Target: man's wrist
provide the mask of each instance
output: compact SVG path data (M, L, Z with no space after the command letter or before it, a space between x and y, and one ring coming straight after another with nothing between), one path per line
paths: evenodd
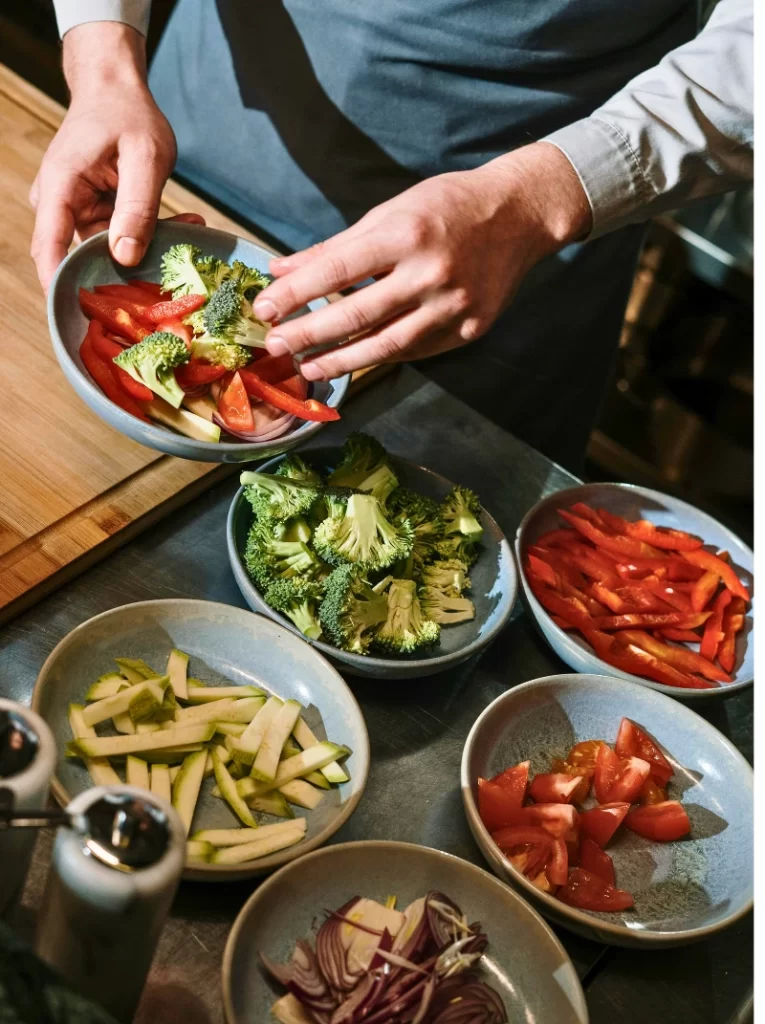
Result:
M63 43L63 68L66 80L73 98L81 94L109 87L133 88L145 86L147 78L145 39L139 32L124 23L109 21L82 23L66 33Z

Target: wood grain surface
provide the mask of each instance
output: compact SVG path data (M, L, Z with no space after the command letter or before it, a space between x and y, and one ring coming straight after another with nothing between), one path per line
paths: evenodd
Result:
M135 533L235 469L181 460L144 448L106 425L80 401L61 373L50 344L44 300L29 251L34 217L27 196L43 155L66 111L31 85L0 64L0 360L0 380L4 381L0 428L0 622L7 619L125 541ZM176 182L169 181L164 191L161 216L192 210L201 213L210 225L265 243ZM371 377L365 373L354 375L354 390Z

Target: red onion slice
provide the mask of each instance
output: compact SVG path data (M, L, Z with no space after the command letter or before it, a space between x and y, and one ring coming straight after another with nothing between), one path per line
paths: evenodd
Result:
M274 440L290 429L296 418L289 414L284 414L284 416L259 430L251 431L239 431L229 427L218 413L213 413L213 420L223 431L239 440L250 442L258 442Z
M427 896L425 902L426 914L429 927L434 940L439 950L467 934L467 926L459 924L463 916L460 907L439 891L430 891Z
M346 952L341 937L342 922L329 917L319 929L316 940L316 955L321 972L332 989L342 993L348 993L358 985L359 978L348 970ZM359 897L355 897L337 911L339 916L346 916L359 901Z

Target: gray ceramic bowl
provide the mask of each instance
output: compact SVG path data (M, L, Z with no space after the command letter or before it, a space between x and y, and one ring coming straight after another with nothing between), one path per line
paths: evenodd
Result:
M300 857L324 843L351 816L363 793L369 768L369 742L364 719L355 698L339 675L315 650L272 622L242 609L207 601L168 599L124 605L93 617L72 631L55 648L43 666L34 689L32 706L52 728L60 754L51 790L61 804L93 785L82 762L63 757L64 746L71 737L67 717L69 703L82 701L89 683L105 672L114 670L114 656L138 657L159 668L175 646L191 655L190 672L211 685L257 685L284 698L296 698L306 709L306 720L318 735L348 746L353 752L346 762L350 781L332 789L314 811L299 811L308 819L307 837L302 843L248 865L224 866L201 864L187 869L183 877L199 880L229 880L263 874ZM233 827L238 823L224 802L210 795L215 780L208 778L204 783L191 829Z
M331 661L347 672L363 677L398 679L421 677L437 673L464 662L488 645L507 623L514 605L517 591L517 575L509 545L498 525L484 509L480 520L484 528L483 551L470 572L473 588L470 595L476 605L476 615L473 621L442 629L440 645L429 654L391 658L352 654L320 641L309 641ZM268 616L302 636L288 619L275 611L267 604L249 576L243 562L247 537L252 521L252 511L241 487L230 506L227 524L227 539L230 562L238 585L249 606L255 611ZM401 483L427 496L441 501L455 485L437 474L406 460L391 456L390 461ZM341 448L317 448L303 454L308 462L322 470L335 466L340 458ZM282 459L276 458L258 469L266 472L275 472Z
M484 977L502 996L510 1021L534 1021L558 1024L587 1024L588 1014L580 983L565 950L542 919L522 900L482 869L441 851L398 842L369 841L331 846L275 874L252 895L239 914L228 939L223 959L223 993L227 1024L259 1024L268 1020L271 1005L282 993L263 973L258 964L260 950L279 962L288 960L297 938L311 937L324 909L339 907L355 894L381 900L395 893L400 909L432 889L440 890L457 902L471 921L480 920L489 938Z
M733 533L709 515L678 499L652 490L630 485L613 483L595 483L569 488L552 494L535 505L523 519L516 534L515 549L524 600L546 640L562 660L577 672L601 673L635 682L685 701L708 701L730 696L752 685L754 673L753 626L754 614L753 574L754 553ZM645 517L658 526L684 530L703 538L709 550L727 550L738 574L748 588L753 600L747 611L745 628L737 637L735 670L732 683L709 689L683 689L669 686L620 671L597 657L585 639L575 631L569 633L557 626L530 590L523 566L523 552L543 533L565 525L557 514L559 508L567 509L577 501L606 509L631 521Z
M512 885L550 919L584 935L609 944L653 948L683 944L710 936L733 923L753 907L753 775L750 766L725 737L689 708L644 687L608 677L593 675L559 675L535 680L513 688L492 702L473 725L464 749L461 771L463 800L470 828L493 870ZM633 893L636 906L629 911L605 914L577 910L538 890L502 856L479 817L477 805L477 777L487 777L529 758L531 774L548 771L553 757L564 757L574 742L601 738L613 744L622 716L627 716L655 738L676 771L668 787L668 798L682 800L692 823L691 837L672 843L651 842L622 828L607 850L615 863L616 885Z
M220 230L178 222L160 221L145 257L137 267L124 268L113 261L108 250L108 232L102 232L87 240L68 255L56 272L48 295L48 322L54 350L63 371L73 388L90 409L113 427L141 444L169 454L198 461L219 462L241 462L264 458L303 443L321 429L324 424L304 421L275 441L211 443L190 439L158 425L144 423L112 403L95 384L85 370L79 356L79 349L87 328L87 320L79 307L78 288L92 289L97 284L121 283L132 277L158 282L161 256L172 244L193 243L205 252L230 262L237 259L265 273L274 254L252 242ZM333 407L339 407L347 391L350 375L313 385L312 396ZM321 298L312 302L296 316L327 304L327 299Z

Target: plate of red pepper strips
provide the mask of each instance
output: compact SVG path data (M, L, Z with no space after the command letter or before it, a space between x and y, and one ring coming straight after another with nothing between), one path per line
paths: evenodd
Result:
M544 635L564 661L579 672L607 672L685 699L731 694L752 683L753 655L748 637L752 629L752 552L729 530L709 516L678 499L649 490L621 484L590 484L556 493L541 501L523 520L516 539L516 553L526 600Z

